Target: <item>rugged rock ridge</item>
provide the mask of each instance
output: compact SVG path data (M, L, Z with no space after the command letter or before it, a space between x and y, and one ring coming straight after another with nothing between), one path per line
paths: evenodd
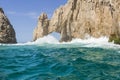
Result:
M7 17L6 17L2 8L0 8L0 43L16 43L16 39L15 32Z
M58 8L54 13L52 18L48 22L48 26L47 24L46 30L48 31L46 35L52 32L59 32L61 35L61 41L69 41L73 38L82 38L82 39L86 38L87 35L97 38L102 36L106 36L110 38L110 41L115 41L117 38L117 41L120 41L120 0L68 0L67 4ZM41 27L36 29L35 30L35 34L36 32L40 35L43 35L41 36L36 36L36 34L34 35L35 39L33 40L35 40L40 37L44 36L43 32L39 31L41 30L40 28L42 28L43 30L43 26L40 25L40 26ZM39 20L38 22L40 22ZM44 24L44 21L43 22Z
M38 24L34 31L33 41L34 40L35 41L37 39L46 35L48 35L48 31L49 21L46 13L42 13L38 20Z

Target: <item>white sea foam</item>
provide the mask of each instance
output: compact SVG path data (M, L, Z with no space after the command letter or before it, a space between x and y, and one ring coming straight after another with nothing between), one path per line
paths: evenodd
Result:
M74 39L69 43L72 44L76 44L74 43L79 44L83 44L83 47L96 47L109 48L120 48L120 45L113 44L115 43L113 42L108 42L109 38L107 37L93 38L95 37L90 37L86 39Z
M72 39L72 41L70 42L64 42L60 43L59 40L57 40L54 36L50 35L46 36L42 38L40 38L34 42L29 42L25 44L29 45L33 44L37 45L40 45L45 43L49 44L53 44L64 45L71 44L71 46L75 44L77 44L78 47L80 44L81 47L96 47L111 48L120 48L120 45L117 45L112 42L108 42L109 38L105 37L95 38L91 37L84 39ZM73 47L75 47L74 45ZM81 45L82 43L82 46Z
M58 44L59 42L54 36L48 35L46 36L45 36L42 38L37 39L35 42L32 43L36 44L42 44L46 43L53 44Z
M119 48L120 50L120 45L117 45L112 42L110 42L112 43L108 42L108 38L107 37L103 37L97 38L90 37L86 39L74 39L70 42L64 42L60 43L58 39L57 39L52 35L46 35L48 36L44 36L43 38L40 38L33 42L22 43L14 44L6 44L9 45L18 45L16 46L21 45L38 45L51 44L64 45L71 44L71 46L76 47L74 44L78 45L76 46L85 47L95 47L110 48ZM5 44L0 44L3 45L7 45Z

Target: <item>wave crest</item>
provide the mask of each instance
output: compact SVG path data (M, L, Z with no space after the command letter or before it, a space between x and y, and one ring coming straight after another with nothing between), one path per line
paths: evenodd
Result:
M0 44L3 45L8 45L6 46L15 45L37 45L52 44L63 45L67 46L68 45L66 44L70 44L68 46L74 47L95 47L110 48L120 48L120 45L117 45L112 42L111 43L109 42L108 41L109 38L105 37L96 38L90 37L86 39L74 39L70 42L64 42L60 43L59 40L52 35L46 35L48 36L44 36L43 38L40 38L33 42L22 43L14 44Z

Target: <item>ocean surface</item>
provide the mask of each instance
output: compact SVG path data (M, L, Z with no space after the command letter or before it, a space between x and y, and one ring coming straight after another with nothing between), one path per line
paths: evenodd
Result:
M112 43L108 43L106 38L95 39L91 38L87 40L80 40L76 39L71 42L67 43L60 43L55 39L51 36L47 36L38 40L35 42L22 43L14 44L1 44L0 47L0 80L120 80L120 46Z

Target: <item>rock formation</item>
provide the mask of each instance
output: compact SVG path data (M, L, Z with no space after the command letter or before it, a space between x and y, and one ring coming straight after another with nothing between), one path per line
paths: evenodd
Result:
M34 31L33 41L34 40L35 41L37 39L46 35L48 35L48 31L49 21L46 13L42 13L40 17L39 16L38 24Z
M45 28L41 25L40 25L41 27L37 27L35 30L34 40L38 39L39 38L44 36L44 34L43 33L47 31L47 34L45 34L46 35L52 32L57 32L61 34L61 40L59 41L69 41L73 38L82 38L82 39L86 38L86 34L87 35L97 38L102 36L106 36L110 38L109 42L110 41L115 41L115 44L117 40L119 44L120 40L120 0L68 0L67 4L58 8L54 13L51 19L46 21L47 20L42 20L42 23L46 23L47 22L46 30L44 30L42 29ZM40 23L41 21L39 18L38 22ZM38 34L42 36L37 36ZM37 25L39 26L39 24ZM40 31L41 30L43 31Z
M16 39L15 32L7 17L6 17L2 8L0 8L0 43L16 43Z

